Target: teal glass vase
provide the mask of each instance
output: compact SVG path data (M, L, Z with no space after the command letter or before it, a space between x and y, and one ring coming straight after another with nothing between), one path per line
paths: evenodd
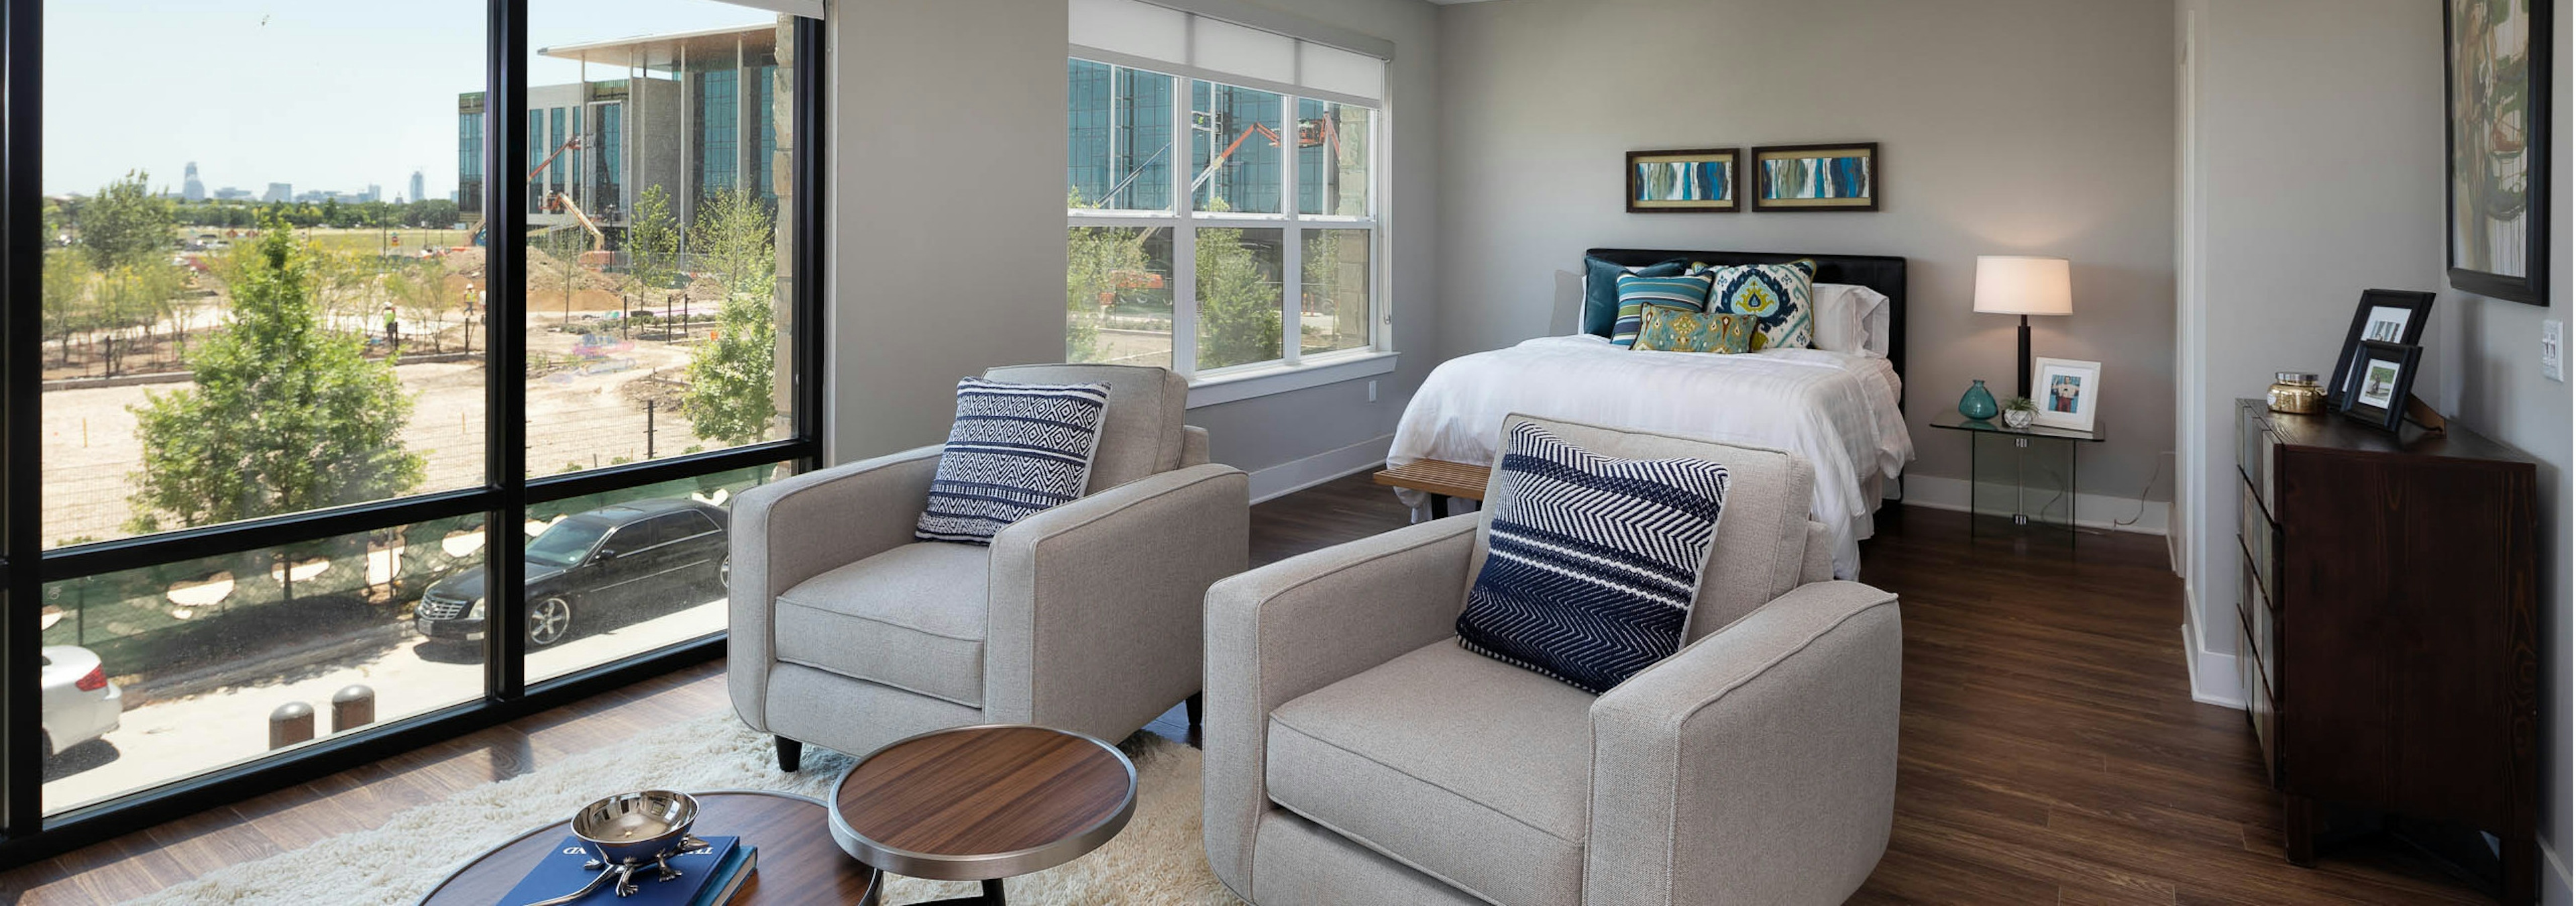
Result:
M1997 400L1989 391L1982 380L1974 380L1959 401L1958 410L1961 414L1971 419L1982 420L1991 419L2000 412Z

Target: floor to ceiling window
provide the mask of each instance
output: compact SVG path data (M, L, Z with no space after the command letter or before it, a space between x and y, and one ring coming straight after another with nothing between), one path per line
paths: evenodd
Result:
M1067 63L1067 356L1072 360L1168 366L1194 378L1321 364L1371 352L1379 346L1381 216L1376 187L1385 61L1365 54L1130 0L1092 0L1073 10L1074 51Z
M312 0L0 0L7 18L8 109L43 112L7 138L5 414L0 420L7 668L0 710L0 863L14 862L306 775L714 653L721 642L732 497L810 465L818 456L819 170L797 146L820 121L819 21L715 0L426 0L397 7ZM384 192L416 177L426 198Z

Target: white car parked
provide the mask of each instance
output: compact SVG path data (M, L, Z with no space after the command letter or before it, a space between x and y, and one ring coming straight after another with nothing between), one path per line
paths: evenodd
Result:
M48 760L60 752L101 737L119 727L122 709L121 692L107 677L100 657L88 649L76 646L51 646L42 648L43 666L41 685L42 721Z

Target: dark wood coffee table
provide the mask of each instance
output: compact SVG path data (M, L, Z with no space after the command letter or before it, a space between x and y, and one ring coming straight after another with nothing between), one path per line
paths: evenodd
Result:
M930 879L982 881L982 896L945 902L1003 904L1002 878L1031 873L1072 861L1112 839L1129 822L1135 806L1136 776L1133 764L1113 746L1089 736L1028 725L988 725L936 731L892 743L856 763L836 783L829 820L833 839L849 854L883 872Z
M701 807L694 829L701 835L736 836L760 850L753 874L731 902L732 906L798 906L876 901L881 873L836 851L823 829L828 809L808 797L773 792L724 791L693 794ZM568 820L531 830L470 861L420 900L421 906L495 906L569 831ZM590 899L613 904L617 898L603 893Z

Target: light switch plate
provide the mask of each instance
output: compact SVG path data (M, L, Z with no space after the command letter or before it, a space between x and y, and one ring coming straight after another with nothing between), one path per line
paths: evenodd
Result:
M2542 352L2542 368L2544 376L2555 381L2564 381L2564 326L2562 321L2554 319L2544 320L2541 342Z

